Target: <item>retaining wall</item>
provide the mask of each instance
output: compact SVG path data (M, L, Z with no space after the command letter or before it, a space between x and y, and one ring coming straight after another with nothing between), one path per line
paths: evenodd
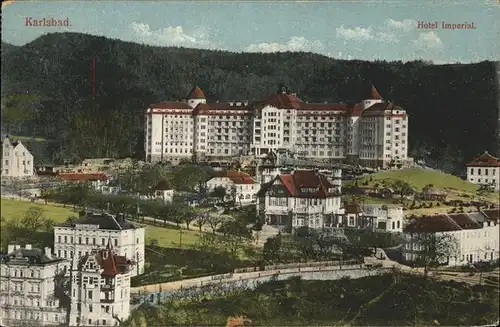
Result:
M308 267L245 273L220 275L203 277L198 279L172 283L163 286L159 285L150 285L155 287L140 293L131 294L132 303L132 307L136 307L143 303L148 303L152 305L157 305L169 298L183 298L197 296L203 296L203 294L223 294L238 289L255 289L259 284L273 280L285 280L292 277L300 277L305 280L337 280L346 277L354 279L377 275L391 270L391 268L376 268L363 264L356 265L321 267Z

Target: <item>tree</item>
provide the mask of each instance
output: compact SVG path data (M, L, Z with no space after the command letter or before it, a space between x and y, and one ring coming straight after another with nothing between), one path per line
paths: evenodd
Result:
M30 207L25 213L22 219L21 220L21 225L28 230L33 232L41 230L45 225L45 219L43 216L44 211L41 209L37 207Z
M219 198L222 203L225 199L227 194L226 195L226 190L225 188L221 186L218 186L213 190L211 195L214 197Z
M209 214L207 217L207 222L209 225L212 231L212 233L214 233L218 230L219 226L223 223L225 219L220 215L216 214Z
M48 200L51 196L51 191L50 189L42 188L40 193L40 197L44 200L44 204L47 205L48 201Z
M196 227L198 227L200 232L202 231L202 227L207 223L208 219L209 213L203 212L204 213L199 213L199 214L195 216L195 219L193 223Z
M189 231L190 228L189 227L190 225L197 217L194 212L194 210L190 207L186 207L182 213L184 223L186 223L186 227Z
M218 230L218 232L222 233L224 236L228 235L232 235L244 237L250 239L252 236L251 231L247 228L246 227L245 223L241 221L231 220L227 220L222 223L222 224Z
M417 257L416 262L424 267L425 276L428 275L429 266L447 262L452 257L457 257L459 248L458 241L455 235L444 232L442 233L415 233L410 235L410 245L414 248L418 249L416 253Z
M240 253L249 245L250 241L249 239L240 235L228 234L223 236L218 236L224 248L232 257L236 259L239 258Z
M268 238L265 243L263 249L263 259L269 263L273 263L280 262L280 252L282 243L282 239L281 234L279 234L274 237Z
M221 245L219 236L215 234L204 233L200 233L197 240L196 244L199 249L203 251L210 252L219 252L220 250L219 246L220 247Z
M399 194L401 196L401 200L403 200L405 196L410 195L412 191L412 189L409 183L408 183L404 181L398 180L392 183L392 187L394 188L395 193Z

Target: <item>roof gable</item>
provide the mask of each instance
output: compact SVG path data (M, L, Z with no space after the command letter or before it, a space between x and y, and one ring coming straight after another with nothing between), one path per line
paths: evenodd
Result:
M327 179L324 175L312 170L296 170L289 174L282 174L275 177L270 183L266 183L259 194L261 196L271 190L278 191L279 186L283 186L286 191L283 193L288 196L300 198L326 198L337 194L336 189Z
M478 167L500 167L500 160L497 158L493 156L486 151L485 152L474 159L474 160L467 164L467 166Z
M231 170L227 171L217 172L214 177L215 178L226 178L230 180L235 184L254 184L256 183L254 179L248 174L244 172L238 171Z
M457 231L461 230L460 226L458 225L445 214L440 215L426 216L416 218L408 225L404 229L404 233L433 233L440 232Z

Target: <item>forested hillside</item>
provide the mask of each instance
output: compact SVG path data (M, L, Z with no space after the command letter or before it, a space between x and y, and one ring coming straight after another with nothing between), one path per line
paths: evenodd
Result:
M474 64L432 65L421 62L375 62L338 60L310 53L277 53L273 54L239 53L179 48L167 48L148 46L77 33L57 33L43 36L21 47L2 44L2 122L4 131L16 135L44 137L55 141L45 151L46 160L59 161L63 159L93 157L142 157L143 137L143 111L151 102L183 98L195 82L203 89L209 100L258 100L275 91L282 82L304 100L312 102L335 101L360 101L368 84L373 80L383 97L405 107L410 115L410 149L417 154L428 156L437 165L449 170L485 150L496 152L495 138L498 119L498 89L494 61ZM96 56L96 100L92 99L92 56Z

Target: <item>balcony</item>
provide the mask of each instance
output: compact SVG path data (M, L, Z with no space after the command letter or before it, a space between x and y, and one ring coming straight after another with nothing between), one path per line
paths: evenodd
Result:
M283 215L288 214L288 209L284 208L276 207L266 208L265 214L274 215Z
M102 299L101 298L100 303L105 303L109 304L110 303L114 303L114 299L112 298L104 298L106 299Z
M104 291L109 291L114 290L115 286L114 285L104 284L105 285L101 285L101 290Z

